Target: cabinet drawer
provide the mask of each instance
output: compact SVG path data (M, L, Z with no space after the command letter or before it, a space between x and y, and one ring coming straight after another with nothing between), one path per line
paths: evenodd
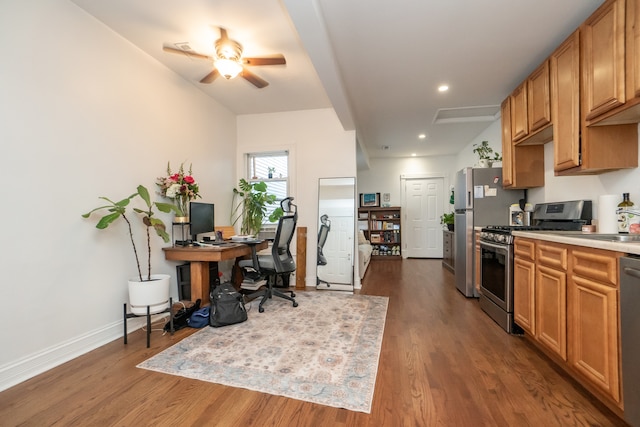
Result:
M516 238L514 244L514 254L521 258L525 258L531 260L535 260L535 241L521 238Z
M567 271L568 259L568 250L566 247L554 244L538 242L537 249L537 261L541 264L564 271Z
M618 256L609 251L601 251L592 249L588 250L574 249L571 252L572 269L573 273L586 278L591 278L608 285L617 287L618 280L617 276L618 272Z

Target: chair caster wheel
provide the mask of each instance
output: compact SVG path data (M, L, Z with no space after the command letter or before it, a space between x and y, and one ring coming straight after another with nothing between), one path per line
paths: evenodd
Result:
M298 303L297 302L293 302L293 307L297 307L298 305Z
M264 312L264 308L263 307L259 307L259 312L262 313Z
M291 292L291 297L295 297L296 296L295 293Z

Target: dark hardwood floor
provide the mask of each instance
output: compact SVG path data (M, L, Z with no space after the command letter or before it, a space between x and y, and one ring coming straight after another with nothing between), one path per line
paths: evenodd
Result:
M118 340L5 391L0 394L0 426L192 426L597 426L625 426L623 422L592 397L522 338L508 335L481 311L476 300L468 300L454 288L452 273L442 268L440 260L417 260L391 261L383 260L370 263L361 294L389 296L389 305L371 414L360 413L138 369L137 364L190 334L194 330L180 330L172 337L153 332L150 349L146 349L144 332L132 332L127 346Z

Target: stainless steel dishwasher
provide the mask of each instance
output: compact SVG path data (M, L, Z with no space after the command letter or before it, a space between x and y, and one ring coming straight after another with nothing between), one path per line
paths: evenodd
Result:
M640 305L640 257L621 257L620 262L620 308L621 330L622 364L622 377L625 421L634 427L640 427L640 316L638 312Z

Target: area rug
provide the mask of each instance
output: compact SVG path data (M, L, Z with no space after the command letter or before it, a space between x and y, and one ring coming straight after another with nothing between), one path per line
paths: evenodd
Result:
M257 301L253 301L247 322L220 328L206 327L138 365L140 368L287 397L370 414L388 302L388 297L356 295L328 291L296 293L296 299L300 306L294 308L289 301L275 298L265 303L265 313L258 313Z

